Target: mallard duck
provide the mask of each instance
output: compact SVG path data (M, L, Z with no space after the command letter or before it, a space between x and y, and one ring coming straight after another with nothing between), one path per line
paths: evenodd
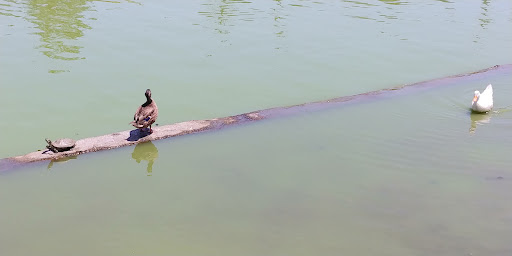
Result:
M141 130L148 127L149 127L149 133L152 133L151 125L155 122L158 116L158 108L155 101L151 97L151 90L147 89L145 93L146 101L145 103L138 107L135 113L134 117L134 121L130 122L133 126Z
M482 93L478 92L480 91L475 91L474 93L474 97L472 102L471 109L475 112L484 113L490 111L493 107L493 91L492 86L490 83Z

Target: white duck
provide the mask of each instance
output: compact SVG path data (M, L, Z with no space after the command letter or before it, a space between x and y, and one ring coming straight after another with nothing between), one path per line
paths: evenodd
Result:
M490 83L482 93L478 92L480 91L475 91L474 96L472 103L471 108L474 112L484 113L490 111L493 107L493 91L492 86Z

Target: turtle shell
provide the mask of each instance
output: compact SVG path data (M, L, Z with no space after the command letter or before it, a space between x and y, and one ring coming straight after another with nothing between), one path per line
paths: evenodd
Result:
M74 147L75 143L76 143L75 140L68 138L63 138L52 142L52 144L55 148L62 149L70 148Z

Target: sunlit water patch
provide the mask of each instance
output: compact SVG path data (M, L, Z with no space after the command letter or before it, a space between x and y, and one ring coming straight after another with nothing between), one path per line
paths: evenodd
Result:
M0 157L23 154L39 148L44 138L72 137L76 139L124 130L145 89L151 88L162 112L159 122L163 124L232 115L272 107L290 105L348 95L477 70L497 64L507 64L512 58L512 36L508 29L512 23L509 13L512 8L510 1L457 2L443 1L419 3L396 1L271 1L194 1L162 3L158 1L1 1L0 26L2 45L0 49L0 74L2 78L0 109L3 116L10 116L10 122L0 122L0 141L10 146L0 148Z
M456 255L505 255L512 251L508 238L512 235L510 226L512 166L509 156L511 141L508 132L512 126L512 112L490 113L486 123L477 124L475 131L469 130L475 120L468 110L473 88L482 87L483 82L493 82L497 109L505 107L512 92L510 73L428 90L420 90L368 102L252 123L208 133L180 137L99 153L93 153L63 162L47 163L3 173L0 177L0 199L3 205L0 239L0 245L7 254L26 255L44 255L67 254L78 251L90 254L165 254L196 255L215 251L217 255L264 254L270 255L289 254L300 255L348 253L362 255ZM29 246L22 246L20 241L31 241Z
M210 133L176 138L58 161L37 163L0 173L0 250L3 255L72 255L78 252L90 255L291 255L511 255L511 159L510 154L512 120L510 74L426 90L419 90L358 104L253 123ZM497 64L509 63L512 58L511 1L436 1L419 3L402 1L183 1L175 2L149 1L5 1L0 1L0 115L0 158L19 155L45 147L44 138L70 137L76 139L127 130L135 109L144 101L144 89L151 88L160 109L159 124L232 115L272 107L290 105L371 91L480 69ZM495 88L495 111L486 115L470 115L469 106L474 90L481 90L490 82Z

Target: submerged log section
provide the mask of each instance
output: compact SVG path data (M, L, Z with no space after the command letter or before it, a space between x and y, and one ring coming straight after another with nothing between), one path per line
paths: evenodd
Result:
M34 152L21 156L13 157L1 160L15 165L21 163L25 163L46 160L53 160L65 157L74 156L85 153L122 147L148 141L163 139L171 137L217 129L236 124L303 112L304 111L313 111L337 106L344 104L368 101L393 95L412 89L435 87L452 84L465 79L473 79L490 75L499 72L509 73L512 69L512 64L498 65L485 69L470 73L446 77L413 84L406 85L354 95L340 97L328 100L308 103L293 106L272 108L238 115L207 120L196 120L161 126L153 128L154 132L149 135L140 134L138 130L124 131L101 136L82 139L77 141L75 147L68 151L55 153L48 150Z

